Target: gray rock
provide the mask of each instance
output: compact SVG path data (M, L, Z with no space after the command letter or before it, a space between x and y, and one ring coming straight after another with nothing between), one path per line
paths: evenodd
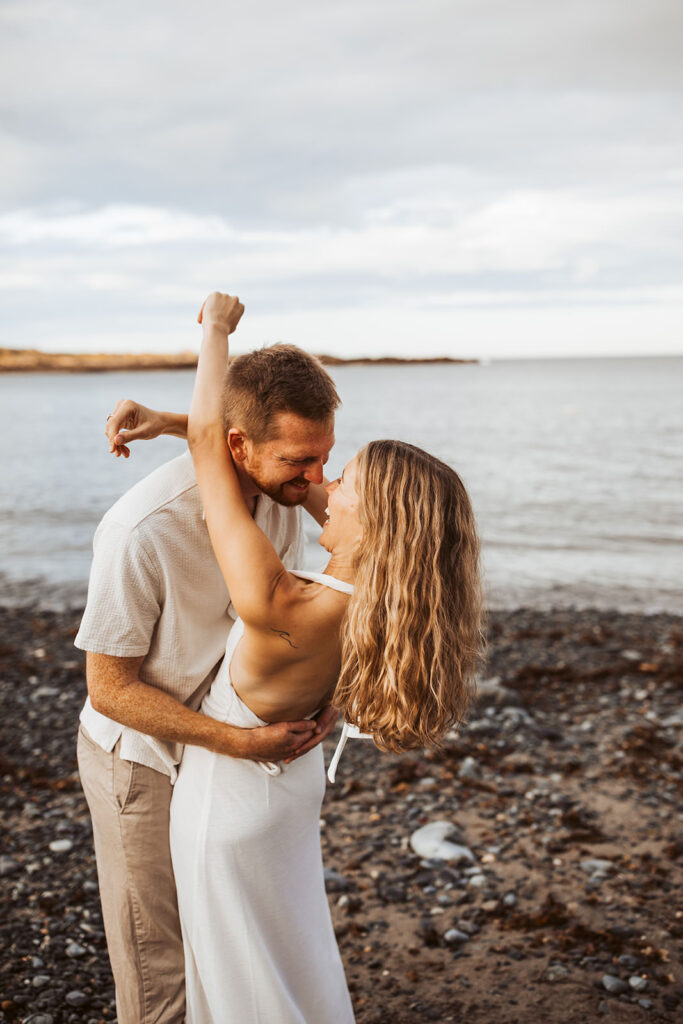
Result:
M42 988L50 983L52 979L46 975L37 975L33 977L31 984L33 988Z
M613 870L613 865L611 861L603 859L588 859L580 861L580 866L583 871L592 876L598 876L605 877L609 872Z
M473 889L482 889L486 887L488 883L486 877L482 874L477 874L470 877L467 882L467 887Z
M470 941L470 935L456 928L450 928L444 935L444 940L451 945L460 945Z
M481 776L481 770L478 764L474 758L470 756L466 756L463 760L458 770L458 776L460 779L472 781L478 780Z
M42 686L31 693L31 699L36 700L58 696L61 692L58 688L47 686Z
M468 935L472 936L478 933L479 927L472 922L466 919L459 919L456 923L455 927L459 930L466 933Z
M650 999L644 998L646 999L639 999L638 1004L641 1008L648 1009L648 1010L653 1008L654 1004Z
M327 892L347 892L351 887L351 883L343 876L330 868L324 868L324 875L325 887Z
M67 993L65 997L65 1000L68 1005L75 1008L81 1008L88 1004L89 1000L89 996L81 991L79 990L74 990Z
M53 1024L54 1019L51 1014L43 1013L37 1013L25 1018L26 1024Z
M7 856L0 856L0 877L5 877L16 873L21 870L21 865L12 858Z
M507 906L511 907L516 905L517 900L516 896L513 892L509 892L504 895L503 899L503 903Z
M481 708L490 707L519 707L522 703L520 696L514 691L502 685L499 677L492 677L477 683L475 698L476 705Z
M641 962L640 958L630 954L623 954L618 957L618 965L629 970L634 971L640 966Z
M87 950L83 946L73 940L67 946L65 951L67 956L73 958L77 958L86 954Z
M605 974L602 978L602 985L605 990L611 994L615 995L619 995L629 991L629 986L622 980L614 975Z
M49 845L49 849L55 853L62 853L69 852L73 847L72 841L68 839L59 839L52 841Z
M474 863L476 857L468 847L449 841L448 836L452 836L456 830L452 823L447 821L435 821L418 829L410 836L410 844L414 852L421 858L459 862L467 860Z
M634 975L629 978L629 984L632 989L637 992L642 992L646 990L648 985L647 979L644 978L638 975Z
M551 964L546 973L547 980L554 982L562 980L568 976L570 972L563 964Z

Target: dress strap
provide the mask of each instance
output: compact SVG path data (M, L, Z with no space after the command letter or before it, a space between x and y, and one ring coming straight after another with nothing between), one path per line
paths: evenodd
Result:
M348 738L363 738L372 739L372 734L361 733L357 726L351 724L345 721L343 724L342 733L336 749L328 769L328 779L330 783L334 784L336 775L336 771Z
M301 578L327 586L337 591L349 594L353 593L353 584L340 580L325 573L319 572L313 572L305 570L295 570L293 569L288 572Z

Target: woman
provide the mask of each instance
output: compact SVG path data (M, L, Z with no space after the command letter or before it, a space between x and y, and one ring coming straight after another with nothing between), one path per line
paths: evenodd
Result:
M244 310L237 299L213 293L199 312L204 334L187 432L213 547L239 617L230 635L224 661L201 710L240 727L309 716L331 700L342 709L346 722L371 735L381 749L399 751L436 742L464 713L479 649L481 612L477 536L469 498L456 472L415 447L395 441L371 442L347 465L340 479L327 486L327 507L320 542L331 556L324 573L287 572L246 508L221 427L221 395L229 338ZM354 1019L327 905L320 852L319 816L324 787L323 757L319 746L287 766L238 761L198 747L186 747L171 806L171 844L186 954L187 1024L346 1024Z

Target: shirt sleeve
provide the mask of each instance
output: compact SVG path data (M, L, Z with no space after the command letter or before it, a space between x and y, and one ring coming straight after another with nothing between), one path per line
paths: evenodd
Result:
M95 535L93 561L90 576L86 608L74 643L78 648L93 652L122 657L133 657L147 654L155 627L161 613L160 586L159 575L136 530L116 523L101 523Z

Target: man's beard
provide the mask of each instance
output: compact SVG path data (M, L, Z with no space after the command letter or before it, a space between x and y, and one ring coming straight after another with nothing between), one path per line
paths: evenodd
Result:
M309 489L308 487L297 494L296 492L290 489L287 490L287 484L292 483L301 485L309 483L303 478L297 477L283 483L275 484L252 475L254 482L259 488L261 492L269 497L275 502L286 507L295 507L304 503L308 497Z

